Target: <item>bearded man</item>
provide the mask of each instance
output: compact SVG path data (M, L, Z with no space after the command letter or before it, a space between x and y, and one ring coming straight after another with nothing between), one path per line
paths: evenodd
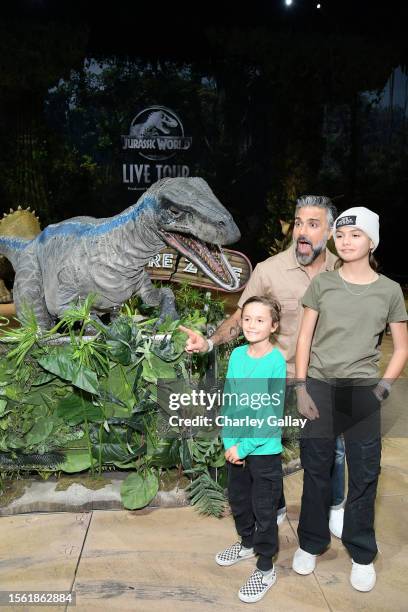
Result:
M274 341L285 357L287 362L288 389L286 404L288 410L295 402L290 381L295 375L295 351L303 312L302 299L312 279L321 272L333 270L337 259L326 247L338 211L327 196L306 195L297 199L293 233L293 241L288 249L257 264L238 302L236 311L218 327L214 334L208 339L189 329L181 327L188 335L185 350L190 353L195 352L209 352L216 346L236 339L241 334L241 308L245 301L252 296L267 296L277 299L281 306L280 325L274 336ZM342 438L338 438L335 461L332 474L332 502L329 525L331 532L337 537L341 537L344 511L344 444ZM284 519L287 512L283 495L278 512L278 524Z

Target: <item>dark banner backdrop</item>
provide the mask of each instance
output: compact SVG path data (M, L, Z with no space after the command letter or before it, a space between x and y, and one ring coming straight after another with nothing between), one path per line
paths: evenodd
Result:
M398 222L406 207L408 192L406 37L396 14L389 23L374 9L365 14L359 5L353 20L339 12L344 3L331 2L317 17L307 3L290 17L280 3L262 6L257 18L238 13L210 12L215 3L199 8L197 16L175 9L165 24L162 19L152 28L137 27L126 11L104 14L95 3L58 3L58 7L44 0L40 3L17 2L19 9L6 15L0 25L0 213L21 205L34 207L43 225L76 215L109 216L136 202L146 187L163 176L202 176L237 220L243 239L235 246L255 263L268 255L275 238L281 238L279 219L290 220L296 196L309 192L333 196L340 211L354 205L366 205L381 215L382 234L378 254L386 274L406 283L404 224ZM146 7L138 15L138 24L146 23Z

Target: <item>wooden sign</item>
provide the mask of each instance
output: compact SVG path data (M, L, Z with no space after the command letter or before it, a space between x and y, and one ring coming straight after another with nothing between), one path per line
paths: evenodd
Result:
M165 247L160 253L153 257L146 266L146 270L152 280L163 280L181 283L186 282L192 285L228 293L233 293L221 288L192 263L182 255L177 263L177 251L169 247ZM234 270L240 282L239 287L233 292L241 292L247 283L252 272L252 267L248 258L240 252L228 249L223 249L223 253Z

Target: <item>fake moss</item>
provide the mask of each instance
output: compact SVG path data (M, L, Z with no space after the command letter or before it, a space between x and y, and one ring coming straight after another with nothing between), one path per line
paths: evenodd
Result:
M61 477L58 482L55 488L55 491L64 491L68 489L71 485L76 483L81 485L88 489L95 490L103 489L106 485L111 484L111 480L106 478L103 476L76 476L74 477Z

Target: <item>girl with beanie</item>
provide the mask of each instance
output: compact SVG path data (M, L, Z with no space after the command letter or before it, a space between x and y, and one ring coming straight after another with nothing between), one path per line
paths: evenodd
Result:
M330 473L334 459L336 436L344 434L349 477L342 541L350 555L352 563L350 579L353 587L360 591L370 591L375 585L376 575L373 563L377 550L374 528L374 509L381 457L381 431L380 414L381 402L389 395L393 381L399 377L408 359L407 314L400 285L377 272L373 253L379 242L379 216L365 207L355 207L345 211L336 220L333 228L335 243L340 260L336 270L322 273L314 278L303 299L304 315L297 345L296 367L298 411L309 419L300 440L301 459L304 470L304 482L298 533L300 545L293 558L293 569L303 576L314 571L317 556L324 552L330 543L328 519L330 502ZM391 328L394 350L382 379L378 380L381 337L387 324Z

